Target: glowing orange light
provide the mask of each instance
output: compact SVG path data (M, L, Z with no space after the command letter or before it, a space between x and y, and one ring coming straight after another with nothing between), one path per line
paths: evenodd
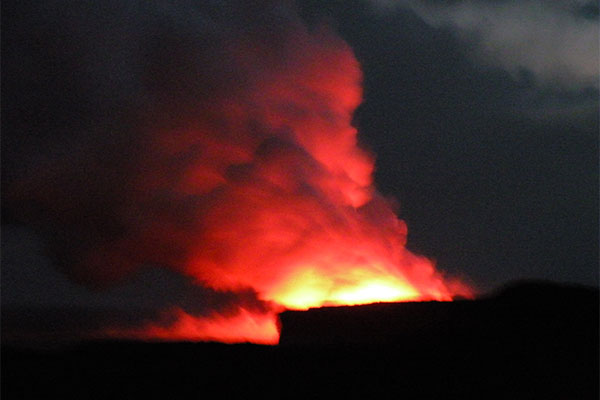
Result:
M392 275L379 274L368 269L362 269L358 268L340 273L336 276L327 276L326 271L320 272L314 268L308 267L300 270L286 282L267 295L279 304L291 309L305 309L327 305L353 305L377 302L406 301L420 299L421 295L416 289L400 278Z
M376 279L370 281L362 282L356 287L346 288L342 288L335 293L331 302L334 304L352 305L386 301L402 301L418 299L420 295L415 289L401 282L397 282L392 279L385 280L383 279Z
M153 324L137 329L127 331L117 330L107 330L106 335L117 337L135 337L139 339L167 341L216 341L224 343L244 343L249 342L257 344L272 345L277 344L279 340L279 334L277 326L277 317L275 313L260 314L241 309L235 315L227 316L217 314L205 317L195 317L177 308L171 311L171 317L175 317L175 323L168 326L162 326L158 324Z

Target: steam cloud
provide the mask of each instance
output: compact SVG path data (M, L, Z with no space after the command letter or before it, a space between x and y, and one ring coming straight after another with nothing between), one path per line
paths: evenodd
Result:
M358 146L356 129L351 125L352 113L361 100L361 71L348 45L326 28L306 28L289 4L278 2L227 2L223 5L155 2L112 2L99 4L47 4L44 10L17 10L30 13L31 31L21 44L7 49L8 76L23 78L23 92L5 114L5 127L28 140L4 146L12 166L4 177L3 210L18 222L33 227L45 239L57 265L72 280L93 289L110 291L140 277L140 269L165 269L182 278L171 287L156 289L164 301L153 308L172 310L179 319L171 328L189 332L195 316L232 313L238 316L269 314L276 303L289 302L290 283L308 282L308 289L331 293L337 284L346 284L349 269L357 280L366 272L354 269L367 264L370 273L388 273L415 288L423 298L446 298L465 288L442 277L427 260L405 250L406 226L372 186L373 158ZM150 328L149 336L168 336L168 324ZM150 274L149 280L171 279Z

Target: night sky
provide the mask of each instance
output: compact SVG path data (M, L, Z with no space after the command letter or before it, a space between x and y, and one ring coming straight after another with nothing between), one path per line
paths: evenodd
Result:
M473 1L316 1L266 2L291 21L313 27L327 26L350 46L363 72L363 100L353 116L361 144L375 159L375 187L397 204L397 215L408 223L408 249L435 260L438 269L460 277L482 293L519 279L535 279L598 286L598 133L599 127L598 2L581 0ZM235 81L237 74L204 57L220 52L218 41L208 36L196 43L194 34L214 29L218 38L232 26L251 25L277 43L277 26L259 10L233 2L120 2L6 1L2 3L2 297L4 311L16 307L68 307L72 310L126 308L132 314L120 314L125 323L135 323L138 310L159 309L163 303L188 304L187 308L227 310L227 304L242 301L255 309L263 306L251 290L233 295L193 285L171 270L149 269L115 286L95 287L68 267L73 253L63 249L65 243L87 243L88 236L110 237L120 227L111 225L109 209L120 202L121 190L117 184L106 191L109 182L128 183L119 171L131 170L129 154L113 150L139 145L133 126L138 123L128 112L147 100L146 93L166 93L165 85L174 84L185 96L229 90L229 80L211 80L211 74L226 75ZM65 187L80 187L87 208L69 212L71 197L60 214L48 213L46 200ZM206 76L191 74L179 82L167 78L197 64L208 65ZM46 197L18 196L33 181L51 193ZM72 155L87 151L103 161L79 164ZM159 60L149 73L143 69L147 60ZM188 54L199 46L205 52L196 58ZM90 219L89 232L78 221L83 217ZM107 177L102 168L105 162L113 168ZM156 298L156 292L172 294L172 298ZM96 313L85 317L100 323ZM176 113L188 113L171 104ZM219 26L213 29L211 19L218 20Z

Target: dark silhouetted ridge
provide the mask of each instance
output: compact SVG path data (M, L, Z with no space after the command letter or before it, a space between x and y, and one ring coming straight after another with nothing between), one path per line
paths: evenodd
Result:
M526 281L511 284L492 294L476 300L463 300L451 302L434 302L380 303L357 306L316 308L305 311L286 311L279 315L282 323L280 345L340 345L351 344L388 345L413 348L418 345L433 345L450 347L480 345L485 347L492 343L502 347L517 348L527 351L530 346L547 346L552 349L560 347L564 350L571 346L589 346L590 351L598 347L599 293L597 288L561 285L538 281Z

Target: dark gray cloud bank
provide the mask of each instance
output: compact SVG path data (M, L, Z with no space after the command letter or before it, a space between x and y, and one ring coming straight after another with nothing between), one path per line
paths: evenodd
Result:
M377 156L376 186L400 202L400 216L409 223L408 247L436 260L442 270L468 275L475 285L485 291L511 280L531 277L598 286L598 5L587 1L384 1L298 1L299 14L308 25L327 23L352 47L364 71L364 101L354 116L363 144ZM77 243L87 243L85 235L113 236L121 227L99 224L92 233L76 221L82 216L68 211L47 214L40 203L22 203L9 196L31 173L51 168L81 169L65 182L45 181L45 189L82 186L81 199L65 198L64 204L94 204L94 209L78 210L105 222L121 195L111 182L128 183L129 176L97 175L98 168L117 175L140 155L130 145L138 142L134 111L148 106L172 84L192 101L197 93L205 93L204 105L240 79L217 61L227 40L236 36L236 27L251 23L277 43L276 26L301 23L289 5L256 7L206 2L201 8L193 2L49 2L2 2L2 278L3 330L12 323L21 326L40 321L38 309L62 309L63 321L48 320L44 329L56 332L56 323L68 332L70 325L93 329L108 322L122 326L136 325L141 320L161 320L161 310L174 304L193 314L224 312L241 303L259 309L264 306L252 291L235 293L219 292L194 285L180 275L155 266L105 288L92 289L66 277L68 257L56 243L78 238ZM168 115L187 114L183 100L174 104ZM78 163L82 154L91 154L83 165Z

